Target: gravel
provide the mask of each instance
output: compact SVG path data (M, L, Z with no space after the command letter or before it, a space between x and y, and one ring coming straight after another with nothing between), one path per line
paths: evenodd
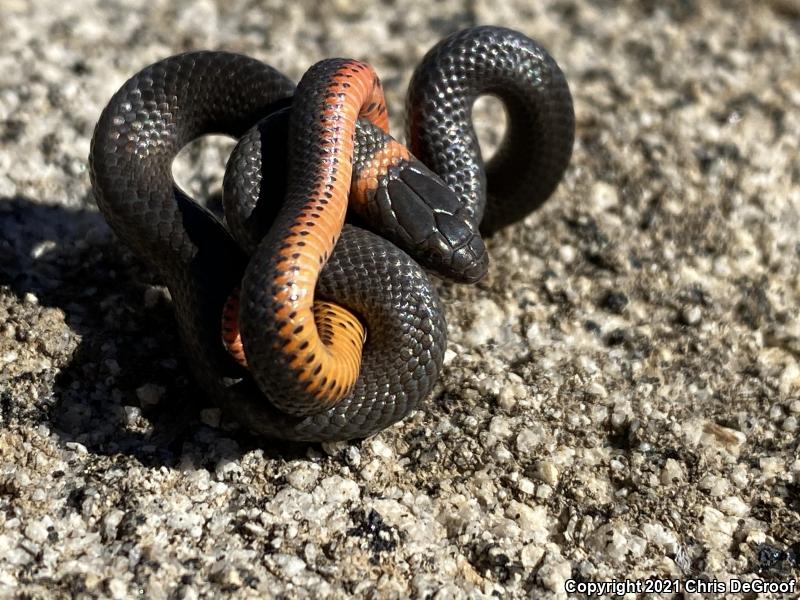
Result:
M564 581L648 577L787 580L800 575L800 319L800 184L800 7L796 2L598 1L334 2L167 0L153 2L4 0L0 22L0 464L0 596L148 598L253 597L565 597ZM194 388L177 341L169 294L137 259L118 244L90 199L86 161L92 129L105 102L127 77L154 60L188 49L223 48L261 57L296 79L318 58L341 55L371 60L384 80L395 131L402 131L402 100L411 70L429 46L452 30L478 23L506 24L527 32L549 48L567 74L576 101L577 137L572 166L554 197L540 211L491 240L492 273L476 287L440 284L451 334L443 379L425 409L368 441L320 446L289 445L255 438ZM214 206L230 141L210 137L187 148L174 168L180 184ZM496 146L504 121L497 103L481 101L475 114L486 149Z

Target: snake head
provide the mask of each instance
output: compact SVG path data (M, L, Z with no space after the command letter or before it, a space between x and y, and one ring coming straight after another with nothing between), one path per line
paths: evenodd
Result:
M439 177L419 161L412 156L390 167L378 180L378 186L368 193L367 211L372 222L370 227L389 239L407 252L424 267L440 275L460 282L471 283L478 281L486 274L488 267L488 255L475 220L469 211L462 205L457 196Z

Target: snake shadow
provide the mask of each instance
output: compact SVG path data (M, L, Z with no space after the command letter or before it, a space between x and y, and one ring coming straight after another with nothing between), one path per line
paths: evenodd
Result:
M36 347L58 348L50 357L56 368L19 376L40 390L35 411L25 408L27 401L4 392L4 421L44 422L64 442L79 442L94 454L131 456L146 466L174 466L188 449L212 467L222 458L233 459L257 447L270 457L305 458L308 444L280 444L251 435L244 428L223 429L205 424L202 411L213 406L193 382L181 348L171 302L149 269L120 244L88 196L75 208L20 196L0 198L0 293L16 295L21 300L31 293L38 299L39 316L18 318L16 334L21 341L36 340ZM44 326L46 308L58 308L63 314L64 325ZM21 331L19 325L28 318L37 324L29 331Z

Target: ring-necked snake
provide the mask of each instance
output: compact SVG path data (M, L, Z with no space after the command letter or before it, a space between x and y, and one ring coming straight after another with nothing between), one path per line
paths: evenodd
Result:
M489 264L479 230L489 234L534 210L554 191L569 161L575 131L572 101L565 78L552 58L536 43L517 31L496 27L478 27L456 33L432 47L414 73L407 97L408 149L388 135L388 118L379 80L370 65L351 59L328 59L315 64L296 86L273 68L246 56L222 52L196 52L173 56L149 66L127 81L105 108L95 130L89 159L96 202L118 236L157 270L170 289L182 335L196 378L217 402L254 431L276 437L310 441L365 437L401 419L431 391L441 369L446 341L446 327L438 296L422 267L459 282L477 281ZM175 185L171 173L172 160L186 143L207 133L224 133L240 139L228 163L224 184L225 226ZM499 150L485 168L471 120L472 104L482 93L500 96L508 115L508 128Z

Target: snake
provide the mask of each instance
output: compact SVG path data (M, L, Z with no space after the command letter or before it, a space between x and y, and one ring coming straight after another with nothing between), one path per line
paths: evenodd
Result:
M249 56L223 51L193 51L165 58L141 70L122 85L103 110L94 131L88 160L94 200L114 232L168 286L191 372L204 393L251 431L273 438L309 442L363 439L399 421L419 406L432 391L442 370L447 337L444 309L430 274L459 283L476 283L490 266L484 238L524 218L553 194L571 158L575 125L572 99L564 73L543 47L521 32L497 26L477 26L448 35L426 53L412 75L406 98L406 146L392 137L381 81L369 63L349 58L325 59L311 66L297 85L271 66ZM176 185L171 165L180 150L195 139L214 132L236 138L223 180L224 219L215 215ZM500 98L507 115L506 131L493 157L485 163L471 115L476 98L488 94Z

